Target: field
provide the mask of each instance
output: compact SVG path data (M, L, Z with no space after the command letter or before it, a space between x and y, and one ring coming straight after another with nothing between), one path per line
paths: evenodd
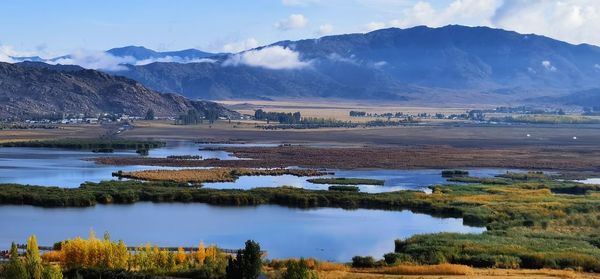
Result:
M464 105L460 105L444 107L425 107L412 105L371 103L367 101L358 101L354 102L346 100L341 100L337 102L330 100L321 100L299 101L295 100L283 101L263 101L251 100L249 101L218 101L232 109L244 114L253 115L255 110L262 109L266 111L281 112L294 112L299 111L304 117L327 118L334 118L340 120L358 122L365 122L377 118L361 117L349 117L349 111L364 111L368 113L376 113L380 114L389 112L393 113L400 112L412 114L425 113L433 114L437 113L452 114L461 114L470 109L474 109L475 107Z

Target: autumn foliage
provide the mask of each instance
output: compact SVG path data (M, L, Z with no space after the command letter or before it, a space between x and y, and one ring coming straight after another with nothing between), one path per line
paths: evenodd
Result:
M180 247L176 251L172 251L148 244L138 247L133 251L129 251L127 247L123 241L114 241L107 235L102 239L97 238L92 232L87 240L80 237L64 241L60 244L60 250L46 252L42 257L44 262L57 263L67 269L86 268L91 268L109 270L124 270L157 274L163 274L175 272L180 272L205 268L224 271L227 264L227 255L223 253L215 246L209 246L205 248L202 241L196 251L186 251Z

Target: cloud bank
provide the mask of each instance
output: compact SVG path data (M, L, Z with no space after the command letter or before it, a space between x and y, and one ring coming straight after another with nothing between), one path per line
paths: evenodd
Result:
M251 49L256 48L259 46L259 42L254 38L248 38L248 39L241 41L229 43L224 45L222 48L223 51L229 53L236 53Z
M61 58L46 61L47 64L77 65L87 69L103 70L108 71L124 71L128 69L125 65L145 65L157 62L188 63L213 63L216 61L208 58L196 59L191 59L186 57L170 56L138 60L133 57L129 56L122 57L113 55L102 51L92 51L80 50Z
M223 63L223 66L234 66L243 65L255 67L260 67L275 70L282 70L299 69L307 67L311 64L310 63L301 61L298 53L290 49L279 46L271 46L260 49L248 51L232 55Z

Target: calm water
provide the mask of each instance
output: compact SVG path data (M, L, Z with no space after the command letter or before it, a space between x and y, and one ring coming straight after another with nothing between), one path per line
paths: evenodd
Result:
M114 153L106 154L61 149L39 148L0 148L0 183L14 183L46 186L77 187L82 183L86 181L96 182L113 179L111 173L119 170L130 171L153 169L177 169L172 167L140 166L135 165L127 166L119 166L101 165L85 159L102 156L140 156L132 151L122 151ZM332 177L361 178L381 179L385 181L384 186L358 185L362 192L382 192L402 190L415 190L428 191L428 185L447 183L445 179L440 176L441 170L332 170L336 174ZM240 177L236 182L220 183L207 183L204 187L222 189L249 189L259 187L278 187L283 185L311 189L326 189L331 185L321 184L314 184L307 181L310 177L297 177L289 175L282 176L248 176ZM149 157L166 157L170 155L199 155L203 158L218 158L222 160L234 160L238 158L224 151L211 151L204 148L233 146L262 147L276 146L272 144L198 144L183 142L169 142L166 147L150 150ZM471 175L484 177L493 176L507 171L503 169L475 169L470 171Z
M87 181L96 182L113 179L111 173L119 170L128 171L151 169L174 169L166 167L144 166L117 166L101 165L85 159L95 157L110 156L140 156L133 151L122 151L106 154L83 151L49 148L0 148L0 183L14 183L46 186L77 187L83 182ZM165 157L169 155L199 155L203 158L218 158L222 160L237 159L225 151L217 151L199 150L201 146L188 142L169 142L167 147L150 150L149 157Z
M243 176L234 182L206 183L203 186L207 188L224 189L249 189L259 187L278 187L283 185L309 189L325 190L332 185L324 184L314 184L307 181L312 178L341 177L350 178L363 178L384 180L384 186L374 185L357 185L362 192L368 192L373 193L403 190L410 190L431 191L426 186L437 184L450 184L441 175L441 170L431 169L409 170L381 170L331 170L335 175L316 177L298 177L290 175L274 176ZM469 171L470 175L480 177L491 177L506 172L506 169L473 169Z
M394 249L393 239L404 238L420 233L446 232L479 233L485 229L464 226L461 219L451 218L441 219L422 214L415 214L408 211L348 210L327 208L307 210L267 205L255 207L221 207L202 204L165 204L140 203L133 205L100 205L88 208L45 209L28 206L0 206L0 219L5 224L0 231L0 249L8 248L12 241L23 243L29 234L37 234L40 245L51 245L57 241L78 236L87 236L92 229L99 235L108 230L113 239L122 239L129 245L137 245L149 242L163 246L197 246L200 240L226 248L240 248L248 238L258 241L271 258L294 257L315 257L325 260L348 261L355 255L371 255L378 258Z
M600 184L600 178L587 178L589 179L579 180L575 180L575 182L579 182L585 184Z

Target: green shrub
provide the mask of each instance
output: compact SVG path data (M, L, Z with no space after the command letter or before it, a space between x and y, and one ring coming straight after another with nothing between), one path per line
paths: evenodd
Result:
M371 268L376 266L376 262L374 258L370 256L362 257L364 256L354 256L352 259L352 267L359 268Z

